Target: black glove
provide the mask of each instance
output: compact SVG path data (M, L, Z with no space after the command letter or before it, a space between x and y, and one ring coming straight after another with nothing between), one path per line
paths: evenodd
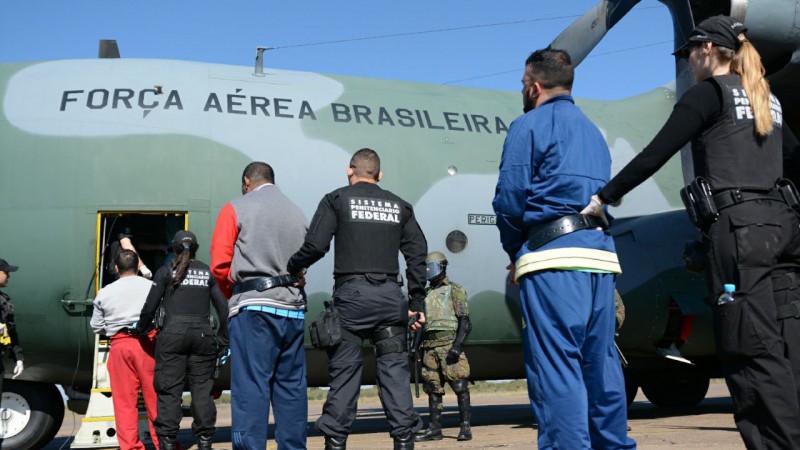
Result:
M460 354L460 350L454 347L451 347L448 351L445 359L448 364L454 364L458 362Z

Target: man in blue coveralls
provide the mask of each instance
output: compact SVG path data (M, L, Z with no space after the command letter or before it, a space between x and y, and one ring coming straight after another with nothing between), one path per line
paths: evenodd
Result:
M590 198L610 177L610 155L606 142L597 127L575 106L571 94L574 72L569 55L564 50L536 50L526 61L522 90L524 114L512 123L504 144L496 192L493 204L503 247L510 257L510 280L519 282L523 320L523 346L530 399L539 428L538 449L632 449L637 445L627 434L626 396L620 362L613 343L615 323L614 283L620 268L611 236L606 232L607 224L597 217L579 214Z

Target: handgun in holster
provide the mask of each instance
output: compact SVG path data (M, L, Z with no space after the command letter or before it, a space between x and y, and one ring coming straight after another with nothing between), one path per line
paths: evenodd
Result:
M162 305L157 308L154 315L153 322L153 326L155 330L160 330L164 327L165 323L166 313L165 309Z
M680 195L692 223L699 229L704 229L714 223L719 218L719 212L714 202L712 188L705 179L701 177L697 177L690 183L680 191Z
M776 189L780 192L788 206L797 211L800 211L800 196L794 184L791 180L787 179L779 179L776 185Z

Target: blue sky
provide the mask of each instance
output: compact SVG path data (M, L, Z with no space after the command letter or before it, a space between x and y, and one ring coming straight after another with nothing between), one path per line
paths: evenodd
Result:
M122 1L77 0L73 1L5 0L0 10L0 62L96 58L99 39L117 39L123 57L191 60L236 65L253 65L256 46L284 47L268 52L265 67L516 91L519 87L524 60L531 51L548 45L564 28L599 1L594 0L464 1L441 0L390 2L353 0L348 2L284 1ZM671 18L665 6L655 0L643 0L616 26L577 69L574 95L585 98L617 99L635 95L671 82L674 78ZM374 39L353 39L400 34L407 35ZM303 45L343 40L348 42Z

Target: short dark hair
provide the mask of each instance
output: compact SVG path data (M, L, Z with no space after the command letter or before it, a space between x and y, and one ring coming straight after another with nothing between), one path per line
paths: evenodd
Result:
M380 159L378 155L374 150L367 148L362 148L355 153L351 158L349 167L353 169L356 176L363 178L371 178L378 180L381 169L380 166Z
M534 51L526 60L526 68L531 71L532 81L538 81L544 89L562 88L571 91L574 79L574 69L569 55L566 51L547 48Z
M128 272L136 272L138 268L139 260L137 253L131 250L127 249L123 249L116 257L114 261L120 274Z
M252 182L258 182L275 183L275 177L273 169L269 164L256 161L247 165L244 170L242 176L242 181L244 184L244 177L248 178Z

